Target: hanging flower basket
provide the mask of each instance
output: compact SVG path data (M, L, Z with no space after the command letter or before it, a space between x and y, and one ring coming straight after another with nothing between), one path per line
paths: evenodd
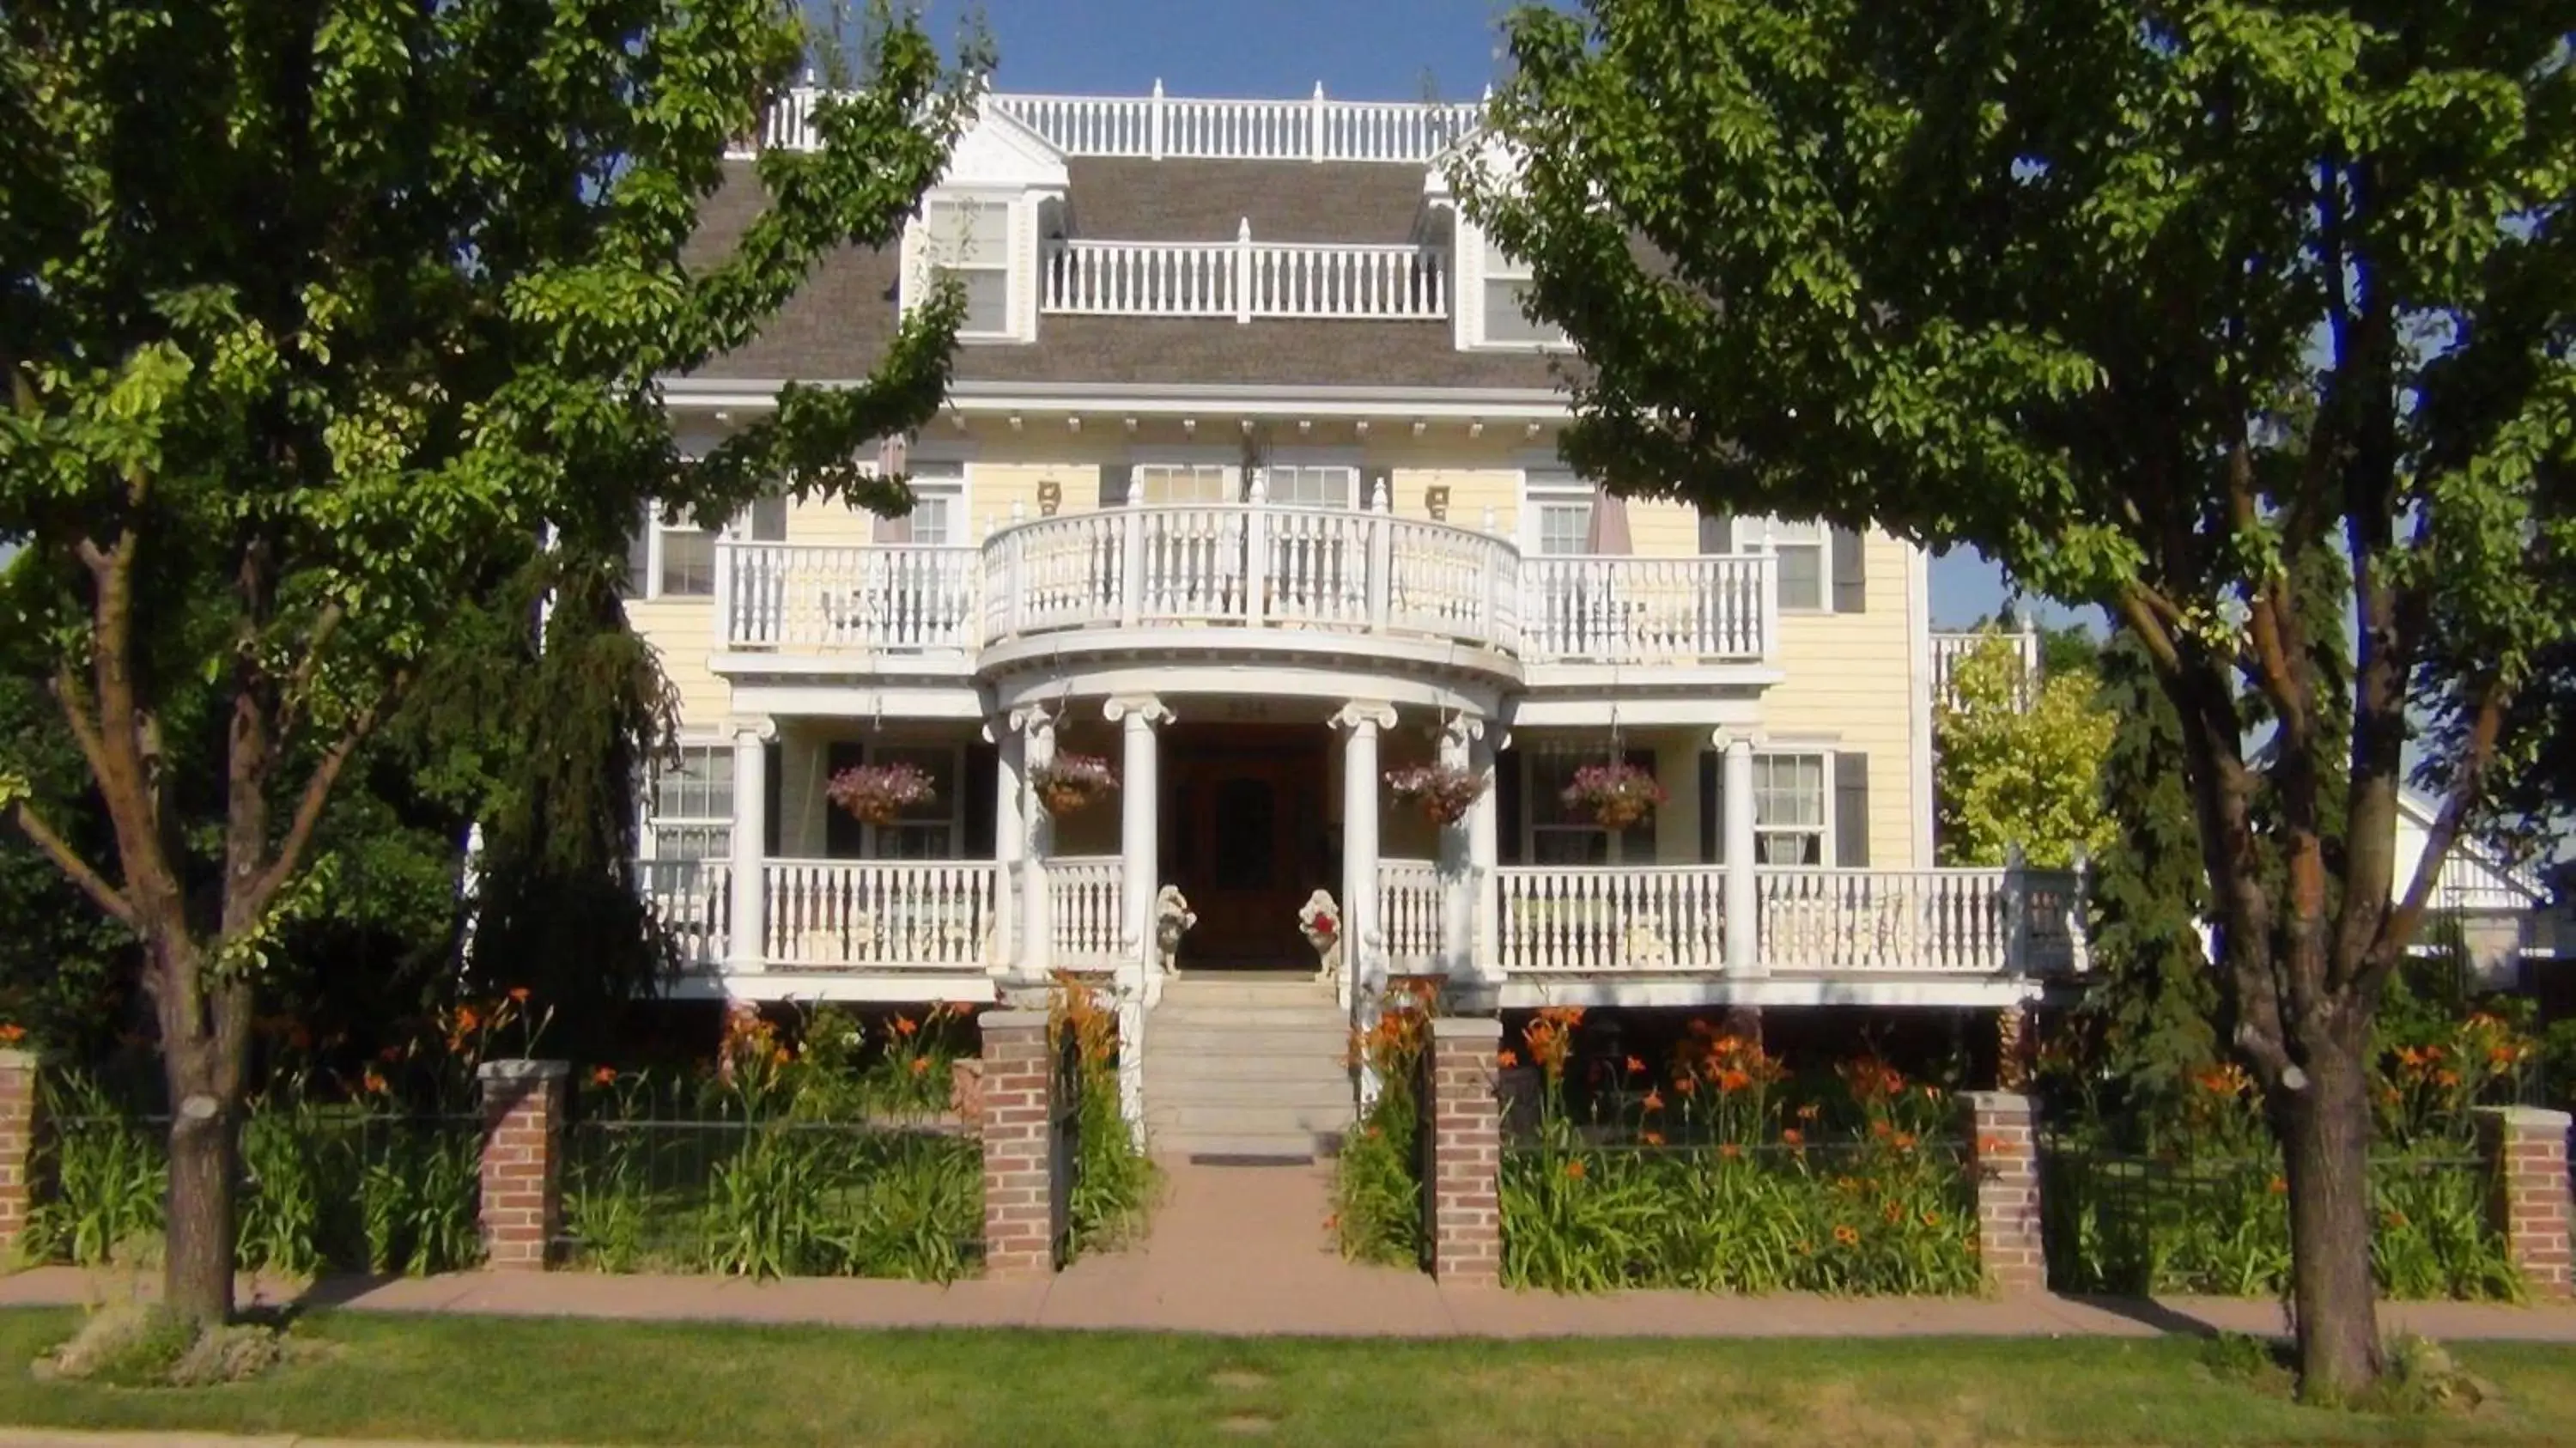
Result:
M1447 825L1464 819L1487 786L1482 776L1460 768L1434 764L1407 767L1388 771L1383 778L1389 790L1397 799L1415 802L1426 817L1436 824Z
M1032 782L1041 804L1052 815L1060 817L1090 806L1119 788L1119 780L1110 765L1103 758L1073 753L1058 753L1047 763L1037 766L1032 773Z
M881 826L894 824L904 811L937 802L936 787L927 772L912 764L854 766L833 776L826 788L827 799L865 823Z
M1560 798L1570 807L1591 809L1597 822L1607 829L1624 830L1644 822L1667 798L1665 790L1648 771L1622 761L1580 767Z

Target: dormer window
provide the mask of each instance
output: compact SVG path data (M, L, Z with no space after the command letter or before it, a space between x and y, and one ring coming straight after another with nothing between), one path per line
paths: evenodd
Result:
M1532 289L1532 270L1489 239L1483 239L1483 277L1484 341L1490 345L1539 346L1563 346L1567 340L1562 329L1543 321L1533 320L1526 306Z
M1006 200L965 197L934 197L927 202L916 232L920 260L930 276L953 278L964 287L967 309L959 334L965 338L1002 339L1011 338L1011 228L1014 208Z

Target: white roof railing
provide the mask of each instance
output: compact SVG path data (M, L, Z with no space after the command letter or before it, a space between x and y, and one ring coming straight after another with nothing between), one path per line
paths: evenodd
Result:
M1043 138L1067 157L1336 161L1427 164L1477 127L1484 107L1480 102L1365 102L1328 99L1320 82L1306 99L1228 99L1167 96L1158 80L1147 97L992 93L985 103ZM811 110L826 91L804 85L789 90L772 110L762 128L763 145L786 149L812 148Z

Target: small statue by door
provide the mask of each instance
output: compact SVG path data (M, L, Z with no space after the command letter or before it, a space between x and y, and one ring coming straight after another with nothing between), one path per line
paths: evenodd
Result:
M1298 911L1299 927L1307 942L1317 953L1319 959L1318 982L1338 981L1342 968L1344 931L1341 911L1328 891L1318 888Z

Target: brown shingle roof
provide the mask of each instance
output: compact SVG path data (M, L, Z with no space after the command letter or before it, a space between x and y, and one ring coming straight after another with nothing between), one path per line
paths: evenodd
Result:
M1528 353L1472 353L1456 350L1449 321L1256 320L1041 316L1036 344L961 344L954 368L959 381L1459 388L1547 388L1554 385L1549 357ZM1231 240L1247 215L1259 240L1401 242L1408 239L1421 201L1421 170L1395 165L1185 161L1081 160L1069 163L1071 202L1082 236L1138 240ZM711 363L696 375L717 379L835 381L865 377L893 332L898 310L899 261L893 252L850 249L829 258L754 342ZM692 265L707 266L728 252L762 204L748 163L732 163L728 183L702 207L700 232L687 251Z

